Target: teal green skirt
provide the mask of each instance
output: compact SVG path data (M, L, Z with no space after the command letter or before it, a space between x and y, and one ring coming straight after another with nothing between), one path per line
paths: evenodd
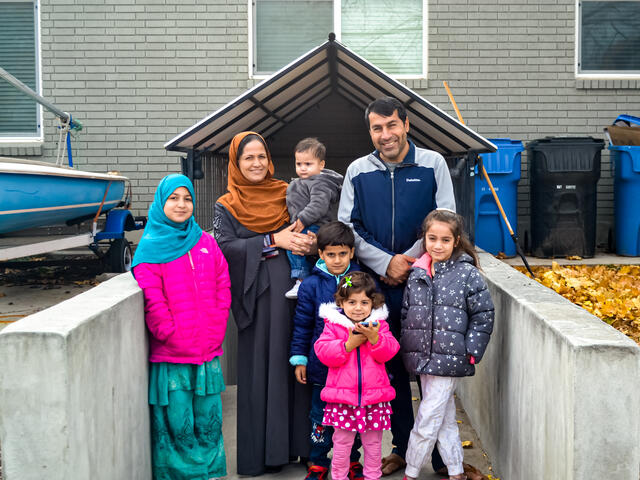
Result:
M201 365L165 363L150 363L149 402L151 406L153 478L157 480L205 480L226 475L226 459L222 431L222 406L220 394L225 388L220 362L218 357Z

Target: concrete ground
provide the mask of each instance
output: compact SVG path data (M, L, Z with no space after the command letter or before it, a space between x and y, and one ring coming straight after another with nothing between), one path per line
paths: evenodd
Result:
M228 386L226 390L222 395L223 409L223 431L227 458L228 480L252 477L238 476L236 464L236 391L236 386ZM472 447L464 449L465 462L477 467L485 474L490 474L499 479L499 475L493 471L489 460L469 420L458 401L457 418L459 422L460 434L462 441L471 441ZM306 475L306 467L298 463L287 465L280 473L266 474L256 478L286 480L303 480ZM420 480L438 480L444 477L434 473L429 464L421 473ZM391 449L391 436L389 432L385 432L383 439L383 456L389 453ZM416 411L419 404L417 384L413 381L412 385L414 397L414 411ZM391 480L401 480L404 474L403 469L391 475L383 478Z
M40 282L26 283L5 281L5 279L0 280L0 329L15 321L59 303L92 288L97 284L109 278L115 274L103 274L96 277L95 274L85 278L70 279L58 278L54 284L46 281Z

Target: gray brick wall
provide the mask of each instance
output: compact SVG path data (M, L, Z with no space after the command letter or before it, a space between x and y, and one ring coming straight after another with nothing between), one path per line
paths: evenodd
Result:
M41 18L43 95L61 108L72 113L85 127L73 141L74 163L80 168L93 171L118 170L132 180L136 213L146 211L159 179L166 174L180 170L179 156L163 149L165 142L244 91L248 85L247 58L247 2L216 0L204 2L186 0L178 2L103 0L99 1L41 0ZM51 114L45 113L45 140L41 150L20 151L49 161L55 158L57 146L56 122Z
M163 143L257 83L248 76L248 45L247 2L243 0L174 1L140 0L134 3L121 0L41 0L43 94L78 118L86 127L73 143L76 165L92 171L118 170L132 179L138 211L145 211L158 181L165 173L179 170L178 156L164 151ZM410 87L455 117L441 81L448 80L466 122L483 136L530 140L547 136L591 136L603 138L603 129L620 113L637 114L640 109L639 82L632 80L576 80L574 74L575 0L517 1L433 0L429 2L429 42L428 79L403 81ZM608 154L605 149L598 191L598 241L603 244L613 220L613 187ZM520 234L529 228L529 184L526 152L523 156L523 177L518 190ZM45 113L45 142L42 149L21 150L22 154L40 155L50 161L55 155L57 138L52 115Z
M575 0L518 1L432 0L429 4L429 43L428 80L406 81L407 85L455 117L442 81L448 81L464 119L471 128L490 139L506 137L526 142L548 136L589 136L604 138L603 127L610 125L619 113L639 114L640 108L640 82L633 80L576 80L574 73L575 27ZM602 152L601 178L598 184L598 244L606 244L608 231L613 226L613 181L607 149ZM529 227L529 179L527 169L527 156L525 151L522 158L522 178L518 190L518 228L521 235Z

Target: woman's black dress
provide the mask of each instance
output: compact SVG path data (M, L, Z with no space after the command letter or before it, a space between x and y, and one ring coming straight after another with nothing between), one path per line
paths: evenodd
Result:
M247 230L221 204L216 204L214 218L215 237L228 262L231 280L232 310L238 329L238 356L237 431L237 470L239 475L259 475L265 472L265 467L288 464L292 457L308 457L310 424L308 419L310 404L310 389L296 382L288 360L295 302L286 299L284 293L292 287L289 264L284 249L274 258L262 259L264 235Z

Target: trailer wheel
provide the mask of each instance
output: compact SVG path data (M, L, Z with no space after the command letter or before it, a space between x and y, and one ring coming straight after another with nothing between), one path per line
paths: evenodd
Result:
M130 244L124 237L120 239L115 239L112 243L107 253L107 261L110 271L118 273L123 273L131 270L132 260L132 252Z

